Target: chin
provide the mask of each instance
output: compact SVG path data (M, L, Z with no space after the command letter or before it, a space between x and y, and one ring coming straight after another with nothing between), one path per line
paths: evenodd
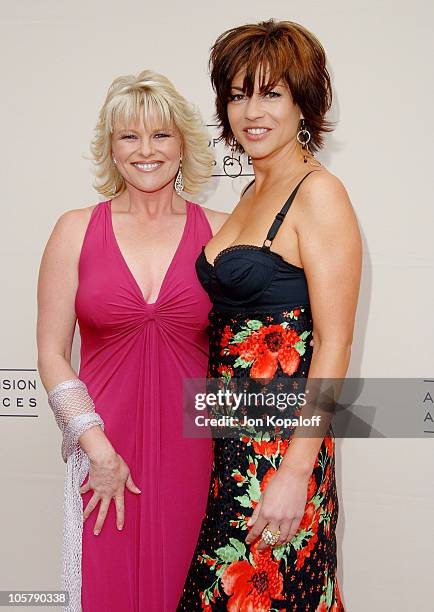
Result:
M156 182L152 181L145 181L141 183L135 182L130 181L130 185L138 191L145 193L153 193L158 191L164 187L164 182L160 181Z
M249 150L245 149L245 153L253 160L259 160L263 159L267 157L273 153L273 149L272 149L268 147L258 148L260 147L256 147Z
M164 184L157 184L155 185L147 185L139 187L140 190L146 193L154 193L159 191L164 188Z

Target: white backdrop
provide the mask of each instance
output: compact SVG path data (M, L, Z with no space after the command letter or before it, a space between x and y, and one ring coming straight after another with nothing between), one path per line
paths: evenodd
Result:
M88 4L52 0L23 0L17 4L3 2L0 8L1 114L1 157L2 179L0 253L1 257L0 382L0 521L1 529L0 589L57 589L60 569L63 473L58 432L36 371L36 282L41 253L57 217L66 210L96 203L100 199L91 187L90 163L84 158L108 85L117 76L150 68L167 75L184 95L199 105L206 123L213 124L213 96L207 72L208 50L218 34L232 26L272 17L297 21L315 33L326 48L335 93L331 118L340 121L319 159L345 183L359 220L364 246L363 278L349 377L433 377L433 217L429 150L434 92L426 74L432 55L432 5L423 1L388 0L374 3L267 0L168 3L93 1ZM434 512L434 440L337 440L337 459L340 512L338 531L339 583L348 612L425 611L433 610L432 574L434 542L432 524ZM215 177L203 197L209 207L230 211L246 178ZM36 381L36 390L9 390L7 380ZM78 342L73 350L77 367ZM10 415L37 415L22 419Z

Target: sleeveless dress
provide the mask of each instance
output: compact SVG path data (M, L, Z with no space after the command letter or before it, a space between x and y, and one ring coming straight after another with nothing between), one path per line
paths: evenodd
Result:
M208 357L207 317L211 304L196 275L194 263L202 245L212 237L212 232L202 208L194 203L186 201L186 221L181 239L165 276L156 302L147 303L121 252L113 232L110 200L98 204L93 210L86 232L79 262L79 283L76 299L76 310L81 336L81 361L79 378L84 381L105 424L105 432L115 449L124 458L141 493L136 495L125 488L125 524L122 531L117 531L115 507L112 501L100 535L94 536L93 531L99 505L84 523L82 555L82 608L84 612L173 612L179 599L205 511L212 457L211 440L183 438L183 378L205 377ZM92 490L82 495L84 508L93 494Z
M235 612L310 611L344 611L338 588L335 529L338 516L338 502L335 478L334 435L331 427L321 445L308 486L306 506L299 530L288 544L266 549L262 554L256 550L259 539L249 545L244 542L248 532L247 522L268 482L279 466L291 441L291 436L238 434L235 438L213 437L213 465L206 512L182 596L177 611ZM313 325L306 277L303 269L287 262L269 248L302 182L308 173L296 187L275 219L262 246L236 245L227 248L218 254L213 265L208 262L203 249L196 262L197 274L214 305L209 315L210 357L207 376L227 384L234 381L250 383L261 377L288 386L292 377L307 378L312 354L311 342Z

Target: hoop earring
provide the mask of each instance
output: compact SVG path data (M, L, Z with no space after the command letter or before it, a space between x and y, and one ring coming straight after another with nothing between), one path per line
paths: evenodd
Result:
M182 159L181 157L179 168L176 177L174 185L175 190L178 195L183 191L184 187L184 179L182 171Z
M314 166L322 166L321 162L315 159L313 155L309 149L309 143L311 139L311 134L307 128L306 123L304 118L301 119L300 129L297 135L297 141L302 145L303 155L303 159L304 163L309 163Z
M305 118L301 118L300 129L297 134L297 140L302 146L303 153L304 163L307 163L307 156L310 152L309 151L308 143L310 142L311 138L311 134L306 127Z

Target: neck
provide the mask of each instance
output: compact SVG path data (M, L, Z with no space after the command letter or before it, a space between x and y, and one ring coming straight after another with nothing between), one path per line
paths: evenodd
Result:
M256 192L263 191L281 182L287 183L304 172L306 173L311 169L310 165L304 163L303 154L302 150L298 142L294 140L264 158L256 159L252 159L253 169L254 167Z
M176 212L183 212L185 208L185 201L173 190L173 181L169 181L171 182L155 192L144 192L127 183L125 191L114 200L118 211L153 219L166 216Z

